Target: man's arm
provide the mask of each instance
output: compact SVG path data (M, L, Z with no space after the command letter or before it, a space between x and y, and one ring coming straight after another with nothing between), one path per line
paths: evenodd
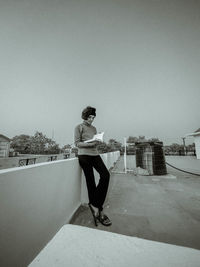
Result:
M93 141L95 142L85 143L82 141L81 140L81 136L80 125L79 125L75 127L74 136L74 143L76 147L81 148L91 148L96 146L97 144L97 142Z

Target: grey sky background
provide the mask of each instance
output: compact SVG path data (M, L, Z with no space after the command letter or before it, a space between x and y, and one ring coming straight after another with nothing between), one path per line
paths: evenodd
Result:
M166 144L170 144L174 142L182 142L181 138L184 134L192 132L200 127L200 114L199 110L200 92L200 1L189 0L100 0L0 0L0 31L1 37L0 48L0 133L12 138L16 135L23 134L33 135L37 129L51 138L53 132L55 141L61 145L73 143L73 132L76 125L81 122L81 110L88 105L97 107L97 115L94 124L99 131L105 131L105 141L114 138L123 143L123 137L143 135L147 137L157 137ZM191 143L193 139L189 137L187 142Z

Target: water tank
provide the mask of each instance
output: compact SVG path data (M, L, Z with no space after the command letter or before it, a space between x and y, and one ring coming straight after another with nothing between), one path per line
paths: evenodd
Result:
M166 164L165 160L165 156L163 148L163 143L161 142L156 142L152 144L153 154L153 158L154 156L153 163L153 171L155 175L163 175L167 174Z
M163 149L163 143L161 142L137 142L136 145L136 167L140 167L148 171L149 175L163 175L167 174L166 166L165 157Z

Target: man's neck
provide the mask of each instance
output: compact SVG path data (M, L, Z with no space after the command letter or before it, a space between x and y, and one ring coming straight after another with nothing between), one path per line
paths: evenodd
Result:
M85 120L84 119L83 123L88 126L91 126L91 124L89 123Z

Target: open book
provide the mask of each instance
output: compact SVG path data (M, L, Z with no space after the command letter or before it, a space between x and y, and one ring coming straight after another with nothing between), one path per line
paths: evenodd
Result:
M99 133L93 136L93 138L88 140L84 141L84 143L87 143L95 141L102 141L103 143L103 138L104 132L100 133Z

